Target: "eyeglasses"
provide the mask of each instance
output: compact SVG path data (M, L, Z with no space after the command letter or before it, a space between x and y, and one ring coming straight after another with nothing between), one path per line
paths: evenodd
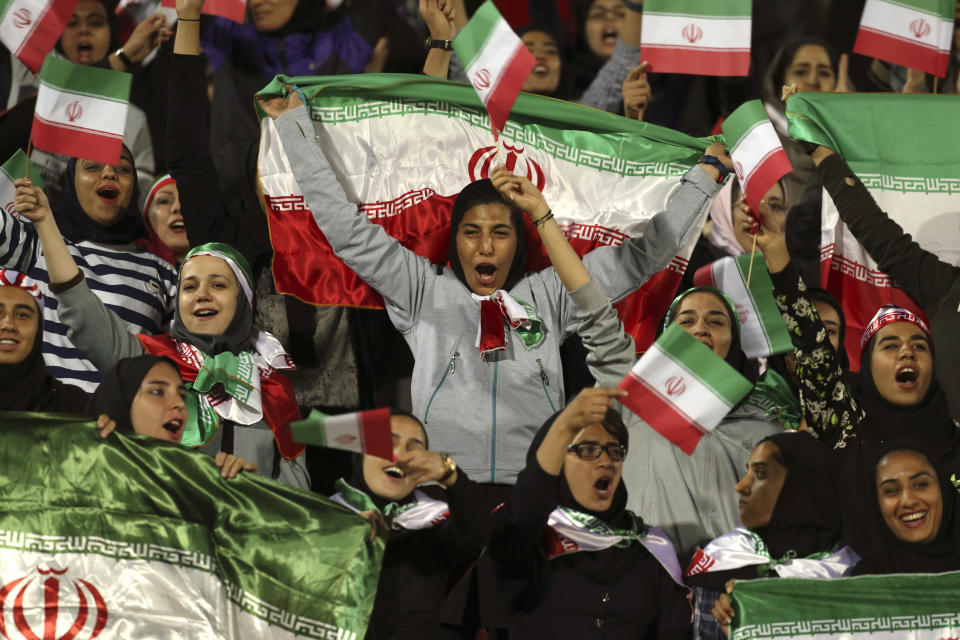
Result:
M568 446L567 452L574 452L580 459L587 460L593 460L599 458L605 450L611 462L622 462L625 458L628 450L622 444L615 442L611 442L605 445L589 442L583 442Z

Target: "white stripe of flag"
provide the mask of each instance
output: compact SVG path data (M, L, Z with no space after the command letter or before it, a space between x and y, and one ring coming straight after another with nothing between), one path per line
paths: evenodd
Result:
M733 160L736 174L743 188L747 202L755 210L760 206L760 202L774 183L784 175L792 171L792 167L776 132L760 100L752 100L738 107L723 123L722 130L731 149L730 154Z

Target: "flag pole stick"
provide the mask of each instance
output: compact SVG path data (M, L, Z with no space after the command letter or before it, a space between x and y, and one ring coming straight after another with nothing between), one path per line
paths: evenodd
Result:
M32 137L28 139L28 145L26 150L25 171L24 178L27 179L29 178L29 157L31 152L32 144Z
M933 94L937 94L938 92L938 82L939 78L935 74L933 82Z
M748 276L746 285L749 290L752 273L758 233L754 233L752 249L751 248L750 262L748 270Z

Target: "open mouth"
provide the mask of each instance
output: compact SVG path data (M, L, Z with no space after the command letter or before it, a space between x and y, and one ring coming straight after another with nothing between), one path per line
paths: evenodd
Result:
M903 525L909 528L917 528L922 527L925 523L927 515L927 511L920 511L903 515L899 518Z
M601 499L606 499L612 492L612 478L608 476L603 476L595 481L594 486L597 496Z
M14 351L20 345L20 341L13 338L2 338L0 341L0 351Z
M216 316L219 312L214 309L198 309L193 312L193 316L199 318L210 318Z
M546 65L542 64L537 64L532 70L532 74L539 76L545 76L549 73Z
M618 31L611 29L605 29L602 34L602 40L604 44L610 46L614 46L616 42L618 35Z
M497 270L495 266L489 263L484 263L476 266L475 268L480 282L486 285L489 285L493 283Z
M185 225L182 219L176 220L170 223L168 227L171 231L177 232L177 233L185 231Z
M119 195L119 189L113 186L105 185L96 190L97 195L102 199L109 202L115 202Z
M895 380L898 386L905 389L912 389L916 386L918 379L918 372L912 367L907 366L898 370L895 375Z
M182 421L179 419L175 419L164 423L162 426L171 436L174 440L179 440L182 436L184 426Z
M389 466L383 469L384 473L390 477L397 480L401 480L405 478L405 474L403 470L396 466Z
M82 42L77 45L78 54L82 57L88 57L92 56L93 52L93 45L88 42Z

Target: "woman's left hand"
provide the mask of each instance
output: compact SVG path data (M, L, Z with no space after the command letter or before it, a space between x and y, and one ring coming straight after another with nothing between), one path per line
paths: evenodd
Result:
M443 455L433 451L424 449L411 452L407 458L407 453L398 458L398 464L402 465L408 475L413 477L417 484L439 481L446 472L446 468ZM455 482L457 472L455 472L443 483L448 486Z
M531 219L535 222L549 213L550 209L542 193L526 178L514 175L501 165L496 167L490 176L493 185L501 194L505 198L530 215Z
M855 91L849 77L849 54L841 54L838 65L837 81L835 87L834 92L843 93L851 93Z
M712 614L717 621L724 634L729 638L729 627L735 614L734 610L730 602L728 594L732 592L735 580L729 580L726 585L726 589L727 593L722 594L715 604L712 610Z
M249 462L242 458L234 455L223 452L219 452L215 459L216 465L221 468L221 476L225 478L234 478L241 470L246 471L257 471L258 467L255 463Z
M287 96L273 95L275 96L256 97L257 102L261 109L270 117L275 120L284 114L297 108L304 105L304 103L299 94L294 88L287 86L288 92Z
M152 50L170 38L172 31L161 12L158 12L138 24L122 48L127 57L134 63L138 63L148 56Z
M99 435L102 440L106 438L116 429L116 422L107 415L102 413L98 418L97 422L97 426L99 430Z

